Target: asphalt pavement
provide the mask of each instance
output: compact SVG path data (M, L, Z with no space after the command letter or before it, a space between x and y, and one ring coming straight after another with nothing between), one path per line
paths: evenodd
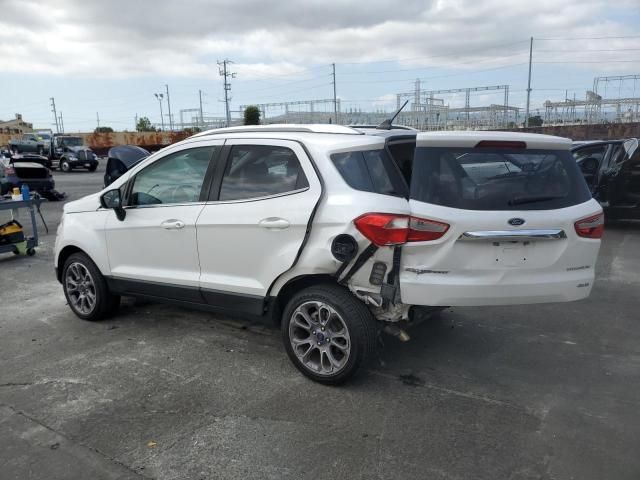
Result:
M623 223L607 226L591 298L576 303L523 306L449 309L409 332L412 338L407 344L388 336L376 364L350 384L338 388L318 385L302 377L286 358L278 330L259 323L208 313L126 300L119 315L105 322L82 322L70 312L53 272L53 244L63 202L50 202L42 208L50 229L34 257L0 255L0 479L421 479L640 479L640 224ZM54 173L57 185L72 200L100 189L104 164L95 172Z

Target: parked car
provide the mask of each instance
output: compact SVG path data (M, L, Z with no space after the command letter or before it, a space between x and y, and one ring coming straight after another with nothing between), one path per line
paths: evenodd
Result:
M69 172L75 168L85 168L91 171L95 171L99 163L97 155L88 146L84 145L83 138L76 136L54 134L51 143L50 157L57 165L62 172Z
M501 132L462 132L418 133L409 185L388 154L384 138L335 125L239 127L202 132L151 155L100 192L66 204L55 245L55 269L71 310L81 319L100 320L115 311L123 294L189 306L268 317L280 322L284 346L293 364L312 380L333 384L345 381L373 357L378 331L397 332L423 310L434 307L524 304L575 301L589 296L604 223L601 206L592 198L571 154L569 139L541 135ZM480 175L483 161L493 173L498 157L510 171ZM474 174L469 173L465 156L473 155Z
M42 140L44 147L44 155L48 152L50 152L51 146L51 141L53 136L53 132L49 129L50 130L39 130L34 133Z
M0 195L4 195L9 192L14 188L20 188L23 184L27 184L30 190L38 192L42 194L47 195L55 190L55 183L50 170L47 165L50 161L47 157L34 155L18 154L10 157L0 156Z
M108 158L105 170L104 179L104 187L109 185L123 174L145 158L151 154L148 151L141 147L133 145L119 145L111 148L108 153Z
M9 141L8 148L13 154L24 153L35 153L39 155L43 155L46 153L45 146L45 141L35 133L25 133L18 139L13 139Z
M601 204L604 209L607 219L640 219L640 151L637 138L629 139L591 142L573 147L572 153L583 174L589 188L594 198Z

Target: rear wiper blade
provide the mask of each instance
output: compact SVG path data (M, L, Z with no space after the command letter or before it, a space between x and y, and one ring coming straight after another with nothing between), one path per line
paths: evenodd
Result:
M520 205L530 203L535 203L564 198L566 196L554 196L548 195L544 196L540 195L538 196L516 197L508 201L508 204L512 206L515 205Z

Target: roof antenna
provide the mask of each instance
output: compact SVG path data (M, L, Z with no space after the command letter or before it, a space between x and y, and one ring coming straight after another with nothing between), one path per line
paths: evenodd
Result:
M407 99L404 103L395 113L390 119L385 120L376 127L378 129L391 130L392 128L392 123L399 114L407 104L410 101Z

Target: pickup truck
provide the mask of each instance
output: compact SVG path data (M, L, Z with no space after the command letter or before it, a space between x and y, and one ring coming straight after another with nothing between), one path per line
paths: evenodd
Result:
M25 133L18 139L9 140L8 149L15 154L20 153L36 153L39 155L45 154L45 141L36 133Z

